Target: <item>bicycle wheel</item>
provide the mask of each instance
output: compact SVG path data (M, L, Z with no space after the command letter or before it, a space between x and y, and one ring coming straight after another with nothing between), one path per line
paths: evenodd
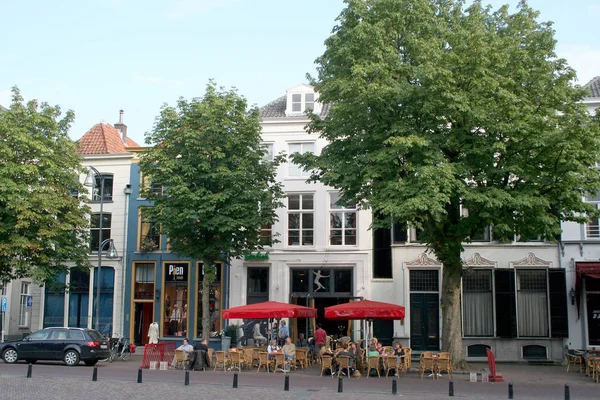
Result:
M112 348L111 351L109 358L109 362L111 363L119 356L118 351L118 347L116 346Z
M128 361L132 356L131 352L129 350L125 350L121 355L121 359L124 361Z

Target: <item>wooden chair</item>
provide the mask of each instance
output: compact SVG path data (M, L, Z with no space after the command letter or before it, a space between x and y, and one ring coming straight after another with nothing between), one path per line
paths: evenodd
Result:
M222 351L216 351L215 354L216 359L214 368L214 372L219 366L220 363L223 367L223 371L225 371L227 366L229 365L229 361L231 361L226 358L226 352Z
M433 353L431 352L424 352L420 355L420 359L419 372L422 380L424 374L426 371L430 371L434 378L436 378L435 363L434 362Z
M243 351L244 361L248 369L249 368L253 368L255 365L255 361L259 360L258 359L258 354L257 352L255 357L254 347L246 347L241 351Z
M582 355L574 353L572 354L568 352L565 352L565 356L567 363L567 367L566 372L570 372L569 371L571 365L580 367L579 368L579 369L580 374L583 370L583 364L584 359Z
M348 356L338 356L337 358L336 356L337 366L337 375L340 376L345 368L348 377L349 375L350 377L350 359L352 359Z
M391 372L393 375L397 375L397 363L398 357L394 355L387 355L382 357L384 371L386 377L390 375Z
M175 350L175 365L173 366L175 369L184 368L186 362L186 358L185 351L183 350Z
M332 363L333 357L328 355L324 355L322 356L321 357L321 369L320 376L323 376L323 372L327 369L329 369L333 378L334 374L333 367Z
M239 351L230 351L229 354L229 364L232 370L237 369L240 373L241 371L242 365L244 364L243 353Z
M447 372L449 375L451 381L453 379L452 368L452 364L451 357L449 352L440 352L438 357L437 360L436 370L436 374L441 374L441 372Z
M382 354L387 355L393 354L393 350L394 351L392 346L383 346L384 353Z
M370 356L372 357L367 357L367 369L366 374L367 378L368 378L372 369L376 369L378 377L380 377L380 357L374 356Z
M283 372L285 372L285 368L286 364L285 357L283 353L278 353L274 355L274 371L277 372L279 368Z
M306 366L308 369L308 353L309 349L307 348L296 348L295 364L301 365L300 366L303 370Z
M600 382L600 358L595 358L594 361L594 367L595 379L596 383Z
M404 357L406 372L407 374L412 366L412 349L408 347L404 347L403 350L404 348L405 359Z
M258 355L258 364L257 373L260 371L261 367L265 367L267 373L271 372L269 370L272 364L272 360L268 360L268 354L266 351L264 352L261 351L257 353Z

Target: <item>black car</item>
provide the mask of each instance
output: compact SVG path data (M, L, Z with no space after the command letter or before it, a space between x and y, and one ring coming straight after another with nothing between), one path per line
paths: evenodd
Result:
M14 363L20 360L24 360L28 363L33 363L39 360L62 360L67 366L77 366L81 360L88 366L94 366L99 360L108 358L110 354L109 343L108 339L96 330L79 328L53 328L44 329L33 333L19 341L7 342L0 344L0 353L5 363Z

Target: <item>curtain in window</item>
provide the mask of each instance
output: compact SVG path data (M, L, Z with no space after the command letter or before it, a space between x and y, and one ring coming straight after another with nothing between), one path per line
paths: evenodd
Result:
M543 337L548 336L548 329L547 300L545 292L540 292L520 291L518 294L518 324L519 336L532 337Z
M493 310L492 293L491 292L464 292L463 297L464 336L493 336Z

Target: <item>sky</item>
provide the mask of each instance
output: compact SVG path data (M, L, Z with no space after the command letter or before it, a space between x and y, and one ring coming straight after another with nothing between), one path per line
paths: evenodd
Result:
M142 146L146 132L150 131L163 103L174 105L179 97L189 98L202 96L208 81L213 78L219 86L234 87L253 105L262 106L285 94L286 89L306 81L306 73L315 74L314 60L324 52L324 42L335 25L335 20L345 6L342 0L34 0L26 1L0 0L0 104L9 107L11 99L11 87L18 86L26 100L34 98L75 111L76 118L69 135L76 141L95 124L101 121L116 123L122 108L129 135ZM578 72L578 83L584 84L600 73L600 45L597 28L600 0L528 0L529 5L540 12L539 21L553 21L558 53ZM504 3L515 7L518 0L482 0L496 9Z

